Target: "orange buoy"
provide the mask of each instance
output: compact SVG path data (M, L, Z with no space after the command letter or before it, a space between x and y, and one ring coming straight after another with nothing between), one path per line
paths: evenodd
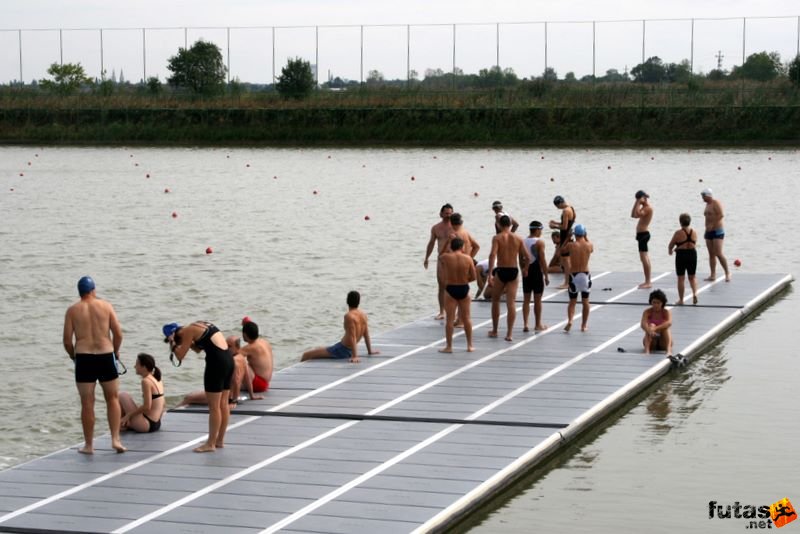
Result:
M30 160L29 162L28 160L27 165L30 166L31 164Z
M484 169L484 165L480 165L480 168L483 169Z
M739 166L738 165L737 170L741 170L741 166Z
M701 178L697 181L702 182L703 182L703 179Z
M273 179L277 179L278 177L277 176L273 176Z
M542 155L540 159L543 160L546 158L543 156Z
M610 164L608 167L607 165L607 169L610 170L611 168Z
M252 320L249 316L244 316L241 321L241 324L244 325L253 321Z

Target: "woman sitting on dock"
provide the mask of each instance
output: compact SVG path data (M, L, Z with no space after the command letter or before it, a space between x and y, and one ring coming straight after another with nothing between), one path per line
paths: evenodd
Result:
M645 333L643 341L645 355L652 351L659 350L666 350L668 358L672 359L671 312L666 308L667 300L665 293L658 289L651 292L649 298L650 307L644 310L641 321L641 326Z
M165 408L164 387L161 378L161 372L155 364L154 356L144 353L138 353L134 368L138 376L142 377L141 384L143 400L142 406L137 406L131 395L126 392L119 393L119 401L122 413L121 426L122 430L128 429L143 433L155 432L161 428L161 418Z

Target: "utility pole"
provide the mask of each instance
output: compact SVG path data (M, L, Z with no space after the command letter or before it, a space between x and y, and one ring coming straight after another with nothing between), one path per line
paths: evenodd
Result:
M717 70L722 70L722 61L724 57L720 49L716 55L717 61Z

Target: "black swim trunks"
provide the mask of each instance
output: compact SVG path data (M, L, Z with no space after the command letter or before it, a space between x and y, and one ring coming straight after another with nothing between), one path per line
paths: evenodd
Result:
M520 270L516 267L495 267L493 274L496 275L499 280L504 283L508 283L514 281L518 276Z
M636 232L636 239L638 243L638 250L641 252L648 252L648 242L651 236L648 230L645 232Z
M150 418L143 414L143 417L148 421L149 425L148 433L150 433L155 432L159 430L161 426L161 420L155 421L151 420Z
M105 382L117 379L119 375L116 366L115 356L113 353L97 354L86 354L80 353L75 355L75 380L79 383L94 383L98 381Z
M456 300L461 300L467 297L469 290L470 285L466 284L461 285L447 285L445 289L452 298Z
M528 275L523 280L523 294L535 293L536 295L544 293L544 277L542 272L540 263L537 261L528 266Z
M696 272L697 262L697 253L696 249L676 249L675 266L677 276L684 276L688 273L689 276L694 276Z

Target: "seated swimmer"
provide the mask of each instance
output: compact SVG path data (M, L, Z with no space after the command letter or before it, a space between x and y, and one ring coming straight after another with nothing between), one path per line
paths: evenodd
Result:
M142 406L137 406L129 393L123 391L119 395L119 402L122 412L121 429L127 429L142 433L150 433L160 430L162 415L165 409L164 386L161 380L161 371L155 364L154 356L144 353L138 353L134 367L137 375L141 377L141 385L143 400Z

